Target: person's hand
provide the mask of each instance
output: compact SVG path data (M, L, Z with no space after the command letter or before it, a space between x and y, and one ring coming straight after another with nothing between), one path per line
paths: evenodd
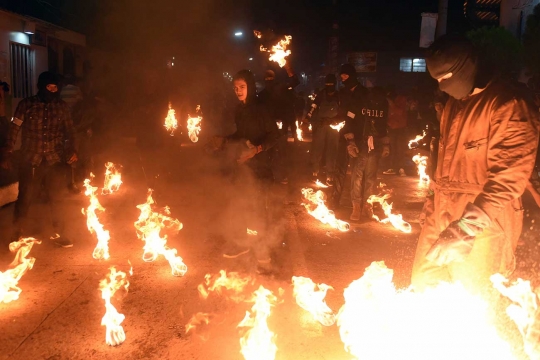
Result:
M256 146L258 147L252 146L254 147L249 147L243 150L242 151L238 159L237 160L238 164L242 164L246 162L248 160L252 158L258 153L263 150L261 146Z
M69 159L68 158L67 164L71 164L70 165L78 161L78 158L76 153L73 153Z
M387 145L383 145L382 155L380 155L384 158L388 157L390 154L390 147Z
M359 153L359 150L355 142L351 140L347 146L347 149L348 153L351 158L357 158Z
M429 261L433 262L439 266L447 265L453 262L463 262L470 253L474 244L475 238L474 232L467 230L467 225L463 223L463 219L452 222L440 235L435 243L427 253L426 257Z

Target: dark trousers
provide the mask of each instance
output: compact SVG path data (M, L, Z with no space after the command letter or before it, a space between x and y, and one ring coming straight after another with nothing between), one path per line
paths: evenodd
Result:
M388 134L390 141L390 155L388 159L389 165L388 163L389 168L394 169L396 172L400 169L405 167L405 155L408 148L409 134L407 128L402 128L400 129L390 129Z
M287 132L285 129L284 131L276 144L270 151L271 155L272 169L276 179L280 181L288 177L288 172L287 141Z
M15 204L14 217L14 224L20 229L24 228L30 206L33 200L38 197L40 190L43 188L47 197L50 208L53 228L55 232L61 234L64 229L64 223L62 214L59 208L65 186L66 165L61 163L49 165L44 159L39 166L35 167L29 163L22 162L19 169L19 193L18 198Z
M369 197L375 193L377 178L377 173L380 156L380 152L375 150L368 153L367 150L362 150L357 158L351 158L351 199L353 203L365 203Z
M332 202L334 206L338 206L345 187L345 183L349 161L349 157L347 151L347 143L343 136L340 136L338 142L338 146L336 158L334 178L334 186L332 198Z
M327 177L334 177L336 169L336 158L338 150L339 136L339 132L333 129L328 125L313 125L313 131L312 150L311 155L312 169L314 173L318 173L320 169L320 165L323 158L325 159Z

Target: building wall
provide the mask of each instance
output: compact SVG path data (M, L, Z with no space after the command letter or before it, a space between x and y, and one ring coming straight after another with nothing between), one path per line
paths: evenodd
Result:
M531 14L536 5L540 4L540 0L503 0L501 4L500 25L504 27L515 35L516 37L521 38L525 30L527 17Z

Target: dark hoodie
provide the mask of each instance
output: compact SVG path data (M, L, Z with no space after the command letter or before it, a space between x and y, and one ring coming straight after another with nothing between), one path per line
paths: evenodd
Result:
M251 159L247 163L255 172L260 177L271 177L270 157L267 151L276 144L280 136L276 122L272 120L265 108L259 101L256 95L255 81L252 73L248 70L241 70L234 78L246 80L248 96L245 104L241 103L236 106L235 114L236 132L228 137L229 141L238 142L240 147L246 146L247 140L255 146L262 145L262 152L258 153Z

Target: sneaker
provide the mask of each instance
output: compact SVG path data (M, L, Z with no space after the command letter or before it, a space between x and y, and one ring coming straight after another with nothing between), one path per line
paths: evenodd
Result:
M403 177L407 176L404 169L402 167L399 171L399 175Z
M49 238L52 240L54 240L55 244L59 246L64 248L68 248L73 247L73 243L68 239L65 237L63 237L58 234L55 234Z
M225 258L232 259L237 258L250 252L250 248L248 247L240 246L236 244L229 244L223 252L223 257Z
M393 170L395 169L389 169L385 171L383 171L384 176L385 175L394 175L397 173Z

